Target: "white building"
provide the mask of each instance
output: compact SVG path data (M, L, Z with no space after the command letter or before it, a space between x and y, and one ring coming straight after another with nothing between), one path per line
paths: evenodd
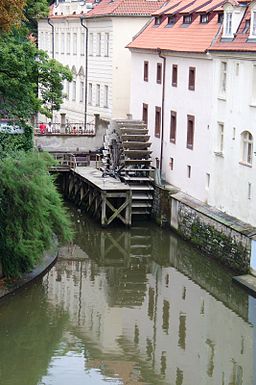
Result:
M254 3L247 6L236 4L226 3L224 7L225 12L223 33L211 48L211 54L214 60L215 78L213 126L212 171L213 178L209 196L209 203L226 212L244 221L256 226L256 177L255 168L256 164L255 153L256 103L256 8Z
M63 64L67 64L73 73L73 82L65 84L64 90L67 96L61 110L55 114L55 120L59 122L66 117L69 121L82 122L87 109L88 120L93 119L93 114L100 114L101 117L109 120L113 118L124 118L129 111L130 81L130 53L125 47L137 32L144 26L151 14L163 4L164 0L131 0L116 0L112 2L102 0L94 3L88 2L83 5L76 1L66 1L52 7L50 19L39 21L39 47L50 52L52 44L52 31L54 31L54 57ZM88 59L88 73L86 73L86 63ZM88 44L88 49L86 52L86 40ZM86 76L87 78L87 93L86 90ZM85 29L82 24L86 25ZM87 96L87 104L85 99Z
M191 196L242 220L256 226L256 213L254 209L256 202L256 196L254 192L256 181L254 173L253 126L256 116L256 63L255 59L256 45L256 9L254 3L250 5L235 3L226 3L222 6L220 1L214 0L207 3L199 0L192 4L185 0L181 2L172 2L154 14L155 18L128 46L132 54L131 103L131 113L134 118L142 118L147 122L151 137L153 154L153 159L159 158L162 178Z

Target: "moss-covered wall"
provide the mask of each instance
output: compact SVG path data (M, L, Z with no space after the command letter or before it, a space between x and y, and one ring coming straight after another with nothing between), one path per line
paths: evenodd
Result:
M175 188L170 187L166 188L156 186L155 191L152 215L155 221L162 226L168 226L173 229L199 249L206 255L217 259L222 263L230 267L238 273L248 273L250 269L251 239L245 232L237 230L243 228L243 223L238 223L239 221L201 202L193 200L193 198L181 193L176 194Z

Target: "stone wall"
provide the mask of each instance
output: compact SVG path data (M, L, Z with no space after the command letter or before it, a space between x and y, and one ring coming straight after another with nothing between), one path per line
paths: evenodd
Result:
M153 215L158 224L169 226L199 249L206 255L217 259L222 263L230 267L238 273L248 273L250 269L251 249L251 245L256 233L256 229L251 226L232 217L216 209L185 194L171 188L156 187L154 200Z

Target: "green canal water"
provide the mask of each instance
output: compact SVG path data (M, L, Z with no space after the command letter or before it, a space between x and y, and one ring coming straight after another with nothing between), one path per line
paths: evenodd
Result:
M256 300L232 282L230 273L208 258L204 257L175 235L156 226L150 222L137 224L128 230L121 228L101 229L89 218L71 209L77 232L75 242L60 249L58 262L43 278L0 304L0 385L199 385L256 385L255 363L256 359Z

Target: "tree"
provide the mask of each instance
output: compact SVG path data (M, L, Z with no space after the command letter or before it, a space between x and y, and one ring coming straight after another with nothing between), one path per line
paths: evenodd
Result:
M49 58L45 52L38 50L36 46L27 39L27 28L21 28L10 33L2 35L0 39L0 102L1 108L0 113L0 117L16 118L26 120L39 111L50 117L52 109L59 109L62 101L62 84L65 79L71 81L72 75L68 68L54 60ZM38 97L38 86L41 92Z
M27 152L29 153L17 152L16 158L10 157L6 157L0 161L0 224L0 260L2 263L4 274L8 277L14 277L28 271L33 268L40 258L43 252L52 244L53 234L56 234L60 240L70 241L72 237L71 225L67 216L60 196L56 189L53 177L48 173L49 166L53 164L52 158L46 153Z
M0 5L0 32L4 32L8 31L14 26L18 26L24 18L23 10L25 5L25 0L1 0Z

